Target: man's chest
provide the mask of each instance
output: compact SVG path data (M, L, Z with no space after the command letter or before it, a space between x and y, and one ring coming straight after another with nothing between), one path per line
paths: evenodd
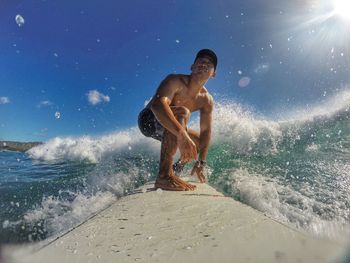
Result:
M203 94L199 94L195 96L190 96L187 94L178 94L180 95L175 95L170 106L183 106L189 109L191 112L199 110L203 105L204 100L204 96Z

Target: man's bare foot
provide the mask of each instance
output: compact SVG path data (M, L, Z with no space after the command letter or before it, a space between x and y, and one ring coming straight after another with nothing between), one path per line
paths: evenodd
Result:
M165 178L157 178L155 184L155 188L159 188L164 190L177 191L192 191L196 189L196 186L188 183L177 177L173 175L171 175Z
M180 184L185 186L186 187L190 189L188 190L195 190L196 188L196 186L189 183L185 181L174 175L172 175L175 181Z

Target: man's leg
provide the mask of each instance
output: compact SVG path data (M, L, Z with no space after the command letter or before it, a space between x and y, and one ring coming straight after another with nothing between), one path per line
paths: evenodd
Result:
M183 191L190 190L194 190L195 186L188 183L175 176L172 168L173 162L173 158L176 152L178 146L176 136L172 134L172 133L165 129L164 131L161 148L161 152L159 173L155 185L156 188L160 188L166 190ZM184 107L171 107L175 117L183 127L186 127L187 121L188 123L190 113L189 110Z

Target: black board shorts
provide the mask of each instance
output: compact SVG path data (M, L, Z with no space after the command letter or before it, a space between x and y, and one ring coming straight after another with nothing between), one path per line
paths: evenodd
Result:
M159 123L151 109L147 108L144 108L140 113L138 117L138 125L141 132L141 133L147 137L150 137L155 139L161 141L163 136L164 131L164 127Z

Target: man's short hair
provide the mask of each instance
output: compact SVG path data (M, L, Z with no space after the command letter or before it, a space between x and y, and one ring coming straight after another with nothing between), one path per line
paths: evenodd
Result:
M213 64L216 71L216 69L218 60L216 55L213 50L207 49L203 49L199 51L196 56L195 61L199 58L202 57L207 57Z

